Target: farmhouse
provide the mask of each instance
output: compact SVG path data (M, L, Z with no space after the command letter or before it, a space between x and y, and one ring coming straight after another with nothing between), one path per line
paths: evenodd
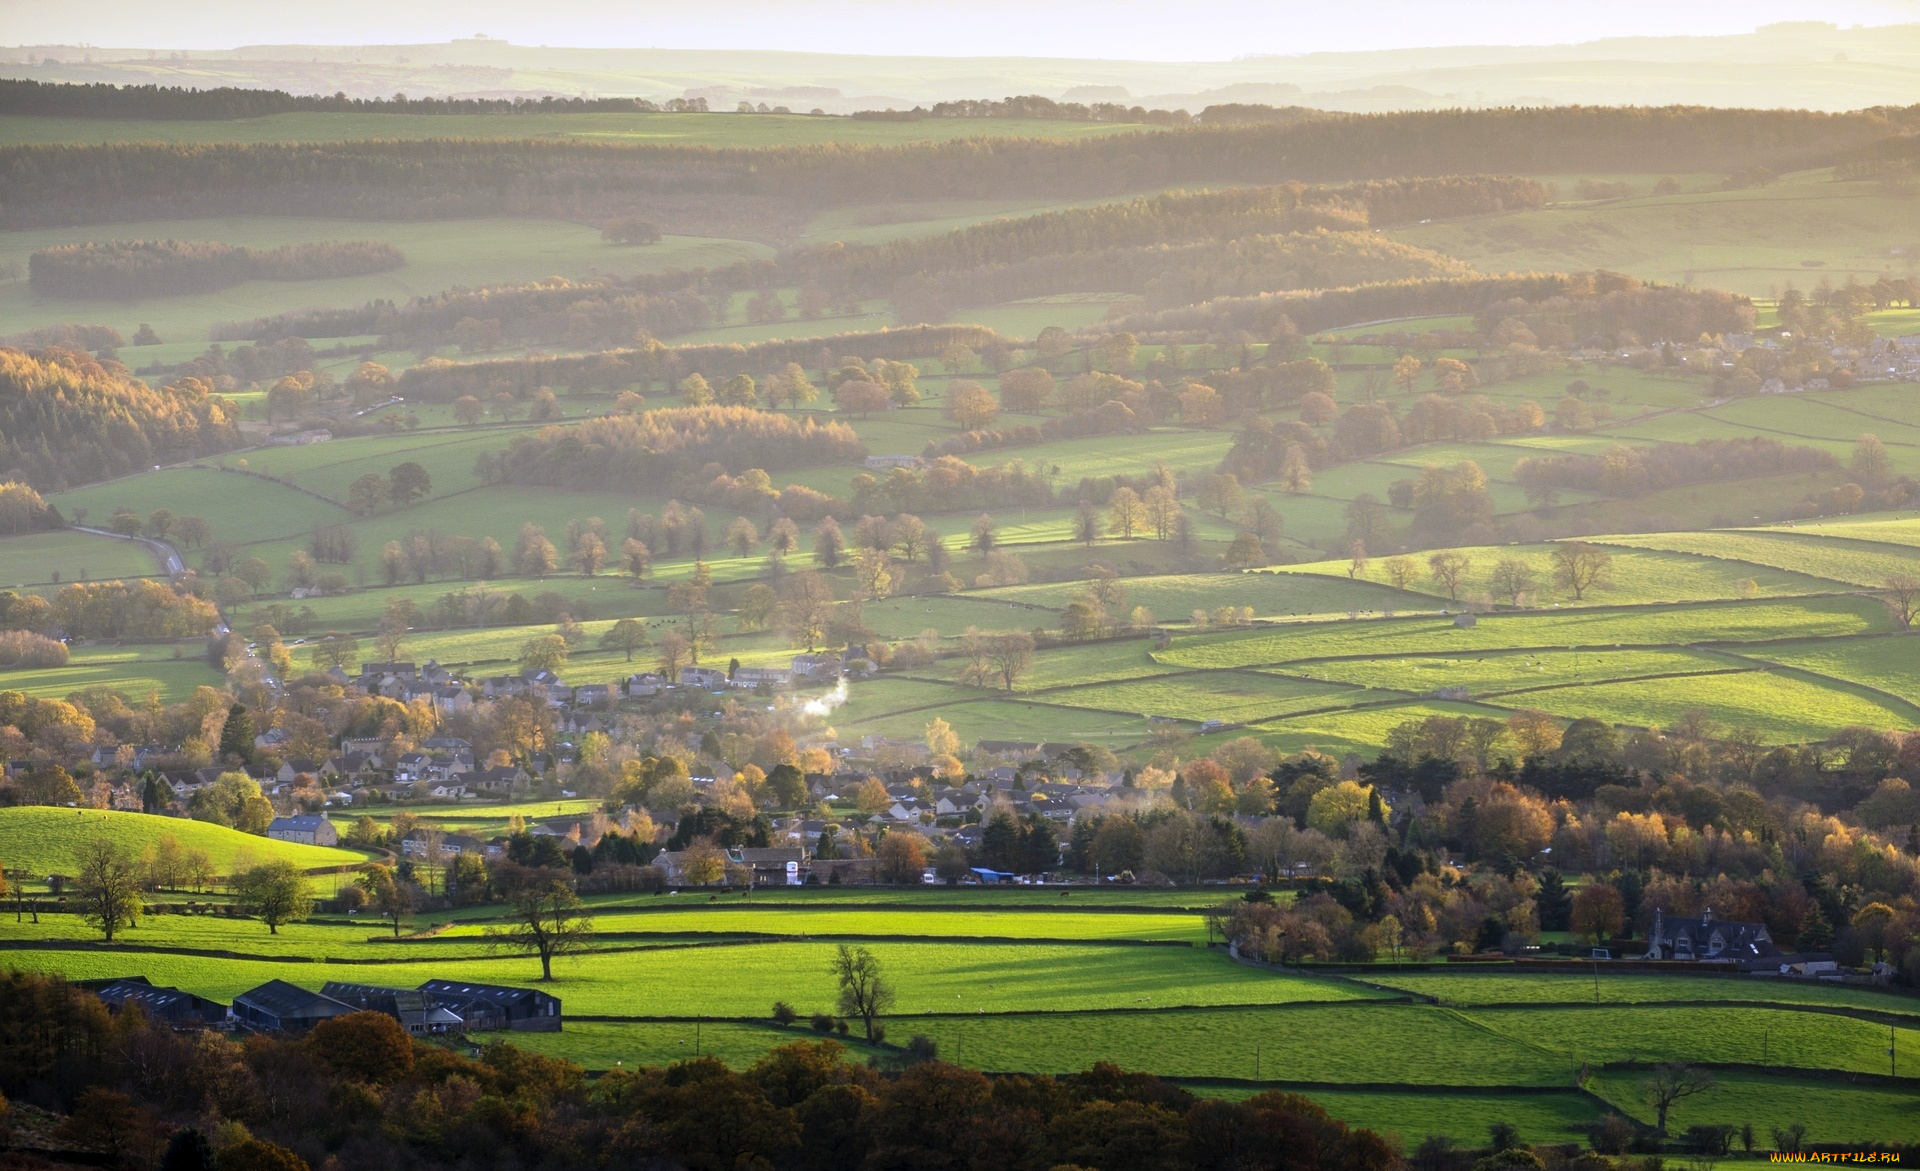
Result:
M176 1028L215 1025L225 1021L228 1015L227 1006L172 987L155 986L143 975L108 980L83 982L82 986L94 992L112 1013L118 1014L127 1005L135 1005L151 1020L165 1023Z
M436 1006L446 1008L457 1014L473 1029L490 1027L532 1032L556 1032L561 1030L562 1016L560 999L547 993L531 989L430 978L418 989ZM489 1026L476 1023L485 1020L499 1020L499 1024Z
M275 818L269 825L267 835L270 839L296 843L331 847L338 845L339 836L336 828L325 814L282 817Z
M680 669L678 682L682 687L695 688L706 690L718 690L726 688L729 681L724 671L717 668L691 666Z
M1645 959L1706 961L1749 960L1774 956L1780 954L1763 923L1715 920L1709 907L1696 919L1689 917L1666 920L1663 909L1657 909Z
M321 994L366 1011L379 1012L396 1018L409 1033L416 1035L438 1034L464 1029L465 1023L457 1013L432 1001L422 991L336 981L330 981L322 986Z
M283 981L274 979L236 997L232 1007L232 1018L245 1027L262 1032L305 1032L321 1021L359 1011L356 1007Z

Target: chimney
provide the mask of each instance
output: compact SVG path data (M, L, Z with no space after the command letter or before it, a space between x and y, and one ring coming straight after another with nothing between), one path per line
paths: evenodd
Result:
M1712 910L1710 906L1703 911L1703 924L1710 924L1712 920Z

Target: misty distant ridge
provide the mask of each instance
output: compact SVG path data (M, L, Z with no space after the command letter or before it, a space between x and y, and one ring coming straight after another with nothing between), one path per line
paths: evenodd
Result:
M1790 91L1797 107L1832 110L1910 104L1920 89L1920 24L1844 29L1822 22L1793 22L1728 36L1618 37L1575 44L1532 46L1489 45L1240 57L1232 60L1182 63L1025 57L908 57L754 51L528 46L483 36L417 45L261 45L186 51L68 46L0 47L0 75L45 81L271 88L369 98L403 92L415 97L622 96L667 99L700 95L721 109L738 100L767 101L831 113L1030 93L1079 102L1118 102L1168 110L1242 101L1361 111L1496 105L1589 104L1692 104L1773 108Z

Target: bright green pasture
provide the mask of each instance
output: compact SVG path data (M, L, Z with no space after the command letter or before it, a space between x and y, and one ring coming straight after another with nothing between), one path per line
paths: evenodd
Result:
M0 847L7 867L29 869L35 874L76 873L76 854L81 846L100 837L112 841L136 856L169 834L184 848L206 850L219 873L226 874L247 861L289 860L307 869L360 864L368 857L360 852L282 842L192 820L128 812L29 806L0 809Z
M514 1047L568 1060L595 1071L668 1065L700 1056L715 1058L735 1069L745 1069L775 1047L798 1042L816 1042L827 1038L801 1023L784 1029L768 1019L765 1023L710 1021L679 1020L668 1022L567 1022L561 1033L517 1033L500 1039ZM857 1024L849 1037L832 1039L849 1047L848 1059L859 1062L870 1056L884 1056L886 1051L863 1044Z
M1751 1123L1756 1130L1756 1148L1772 1150L1771 1129L1804 1122L1810 1141L1833 1143L1910 1143L1920 1137L1920 1115L1915 1112L1911 1088L1862 1085L1845 1081L1770 1076L1749 1073L1717 1072L1714 1089L1677 1103L1668 1116L1669 1132L1683 1132L1688 1126ZM1591 1090L1620 1110L1651 1126L1655 1115L1645 1103L1642 1087L1647 1075L1639 1071L1608 1071L1600 1073L1588 1083Z
M1612 972L1602 964L1598 974L1598 1000L1603 1005L1640 1004L1674 1001L1707 1001L1845 1006L1920 1017L1920 1003L1910 998L1869 988L1763 976L1691 976ZM1596 996L1595 973L1528 973L1448 970L1430 973L1381 973L1370 982L1439 999L1448 1006L1465 1008L1494 1005L1594 1004Z
M1365 999L1366 991L1313 977L1280 976L1239 966L1218 951L1164 946L920 943L877 943L870 945L898 986L898 1014L1050 1011ZM761 1017L775 999L787 1000L803 1013L831 1010L837 993L830 969L834 944L769 941L762 943L581 954L556 961L553 992L563 999L569 1014ZM526 983L539 976L537 958L505 955L496 959L435 961L432 944L401 946L412 962L343 965L220 959L127 951L116 953L20 950L0 954L0 961L21 968L60 971L75 979L123 975L132 962L156 984L174 985L224 1000L275 977L314 987L330 979L415 986L431 972L486 982Z
M1054 441L995 453L995 458L977 458L976 463L1001 463L1019 459L1029 467L1052 473L1056 484L1068 488L1082 478L1144 473L1157 462L1163 462L1176 474L1200 474L1214 471L1232 443L1231 431L1208 431L1157 429L1143 436L1108 436Z
M982 887L953 885L887 886L830 885L761 887L750 894L741 890L728 895L697 891L640 897L629 894L588 896L585 901L609 913L624 910L647 911L694 901L714 910L775 906L808 909L884 908L891 910L910 908L936 914L957 912L967 914L993 910L1074 912L1089 904L1113 913L1134 912L1202 911L1239 896L1233 890L1153 887L1110 884L1099 887L1077 887L1070 890L1017 886Z
M550 801L531 801L502 804L469 804L457 806L407 806L408 810L423 820L431 820L456 830L497 826L502 833L509 818L518 816L530 821L572 815L585 816L602 809L602 802L594 799L565 799ZM385 808L371 812L377 820L385 820L399 809ZM342 817L356 819L362 811L354 811Z
M936 716L945 719L966 746L980 739L1032 741L1085 741L1115 748L1145 739L1148 727L1141 717L1014 699L966 699L967 692L959 692L952 703L919 711L862 717L857 723L841 720L834 721L844 731L862 735L875 734L906 740L922 739L926 723Z
M1363 1091L1332 1091L1313 1089L1304 1094L1350 1126L1371 1129L1411 1152L1426 1135L1448 1135L1463 1147L1483 1146L1494 1123L1506 1123L1515 1126L1523 1143L1585 1141L1589 1128L1605 1111L1590 1098L1571 1090L1563 1093L1515 1095L1495 1091L1480 1093L1402 1093ZM1192 1086L1196 1093L1215 1095L1220 1091Z
M1172 1013L1048 1014L941 1018L914 1023L913 1030L935 1038L943 1053L958 1051L968 1065L994 1071L1060 1073L1083 1069L1104 1060L1173 1077L1256 1077L1256 1059L1262 1076L1301 1081L1487 1086L1569 1084L1576 1066L1557 1054L1492 1032L1448 1010L1402 1005L1320 1005L1288 1008L1236 1008Z
M577 279L608 272L626 273L674 268L717 267L771 255L766 244L674 235L649 248L607 246L594 226L548 219L500 218L430 221L358 221L259 216L235 216L0 232L0 260L24 265L32 251L59 244L118 239L208 240L265 248L300 242L376 240L394 244L406 256L405 266L386 273L302 281L250 281L213 292L120 301L36 297L24 281L0 285L0 317L14 330L73 321L107 323L130 337L141 322L151 323L165 342L207 342L208 328L217 321L242 320L318 305L349 307L384 298L399 303L456 287L476 287L560 276ZM154 132L184 124L148 122L139 126Z
M1665 674L1751 669L1752 663L1704 652L1674 651L1567 651L1563 649L1497 653L1472 657L1422 656L1310 663L1299 668L1319 678L1349 682L1365 687L1417 693L1464 686L1477 698L1518 689L1562 686L1574 683L1635 678Z
M370 913L353 922L287 923L274 932L255 918L171 913L148 914L116 934L116 943L137 958L150 948L168 948L210 952L229 952L253 958L300 962L397 956L404 947L410 955L423 953L423 947L385 942L392 937L385 923ZM40 924L0 917L0 939L9 943L99 940L99 933L74 915L42 913ZM450 960L486 958L485 945L476 940L434 949L430 954ZM206 896L166 892L149 898L169 905ZM323 895L332 891L325 877L315 883ZM135 967L141 960L129 959L122 964Z
M1457 703L1418 700L1410 696L1402 703L1346 711L1279 718L1259 724L1245 731L1235 730L1220 733L1210 741L1204 738L1194 746L1204 751L1219 741L1252 732L1270 746L1286 753L1311 749L1334 756L1376 754L1398 724L1438 715L1451 718L1502 716L1501 709Z
M0 587L51 594L65 583L151 576L163 572L154 555L138 543L71 531L20 534L0 539Z
M474 431L449 431L350 438L312 445L258 449L246 455L250 469L269 474L336 501L345 502L349 483L369 472L385 478L392 467L407 461L421 465L430 475L436 498L481 484L473 469L476 456L505 447L515 433L492 428Z
M1879 638L1800 644L1766 649L1751 657L1796 668L1887 692L1913 703L1920 703L1920 646L1910 637L1892 635Z
M959 907L941 911L853 909L829 906L772 905L753 907L737 902L713 908L683 906L684 898L659 909L606 912L595 917L596 932L683 935L717 933L731 936L774 935L800 938L850 936L899 938L992 937L1042 940L1171 940L1204 944L1207 935L1203 919L1195 913L1120 913L1055 910L969 912ZM480 925L458 925L441 936L479 936L485 929Z
M1505 694L1500 701L1508 705L1532 707L1569 718L1590 717L1616 724L1656 728L1676 723L1689 711L1702 711L1720 724L1750 730L1767 743L1800 743L1825 739L1844 726L1862 726L1884 729L1906 729L1920 722L1920 708L1837 681L1826 683L1792 674L1755 671L1709 677L1647 679Z
M1868 599L1845 597L1539 613L1483 615L1473 629L1454 628L1450 620L1419 618L1346 622L1176 638L1170 649L1156 654L1156 661L1171 666L1218 667L1269 665L1340 656L1359 656L1431 651L1480 652L1534 647L1615 646L1654 646L1705 642L1736 643L1797 636L1818 637L1882 632L1891 624L1882 607Z
M1727 563L1685 552L1613 550L1606 584L1587 589L1583 598L1576 601L1571 590L1554 584L1553 543L1521 546L1465 547L1458 550L1472 562L1462 589L1463 596L1493 597L1492 575L1498 562L1508 558L1525 563L1534 573L1538 586L1522 596L1529 605L1622 605L1657 602L1703 601L1736 597L1742 581L1752 579L1763 597L1835 592L1842 586L1821 576ZM1343 558L1284 567L1279 573L1300 573L1345 578L1351 561ZM1445 587L1431 578L1424 557L1413 557L1419 573L1409 589L1443 600L1447 598ZM1370 562L1364 575L1379 581L1387 575L1381 559ZM1640 537L1618 538L1636 544Z
M1920 572L1920 549L1907 549L1773 530L1758 531L1651 534L1605 538L1606 543L1667 550L1722 559L1738 565L1767 566L1861 586L1879 586L1892 576Z
M1794 526L1796 532L1907 547L1920 547L1920 519L1886 519L1883 513L1881 518L1865 520L1839 520L1813 524L1805 523Z
M1862 413L1852 405L1853 391L1827 392L1820 399L1807 396L1775 396L1741 399L1710 411L1709 416L1792 442L1816 439L1850 445L1864 433L1872 432L1882 440L1896 471L1910 471L1920 463L1920 425Z
M75 655L64 668L0 669L0 690L15 690L40 698L62 698L84 689L107 686L137 703L156 693L163 702L183 702L199 686L222 687L227 682L224 673L206 664L203 645L195 640L178 645L183 655L178 660L140 653L149 650L171 650L171 647L96 647Z
M1210 611L1222 605L1251 606L1258 617L1273 618L1336 614L1420 605L1423 600L1375 582L1345 580L1345 562L1334 575L1269 571L1172 574L1128 578L1121 582L1127 607L1144 606L1161 622L1185 622L1195 608ZM1081 583L1037 583L985 590L982 595L1063 610L1074 593L1086 589Z
M881 145L981 137L1010 137L1066 139L1142 131L1146 126L1023 119L929 119L897 122L795 114L561 112L529 114L400 114L303 111L229 120L163 121L9 115L0 119L0 146L36 143L87 144L134 141L275 143L280 142L333 142L359 139L510 138L571 138L602 142L752 148L836 143Z
M71 520L77 507L86 508L88 525L105 525L116 508L129 507L143 516L162 506L180 516L197 515L206 520L216 541L245 542L305 533L315 524L334 524L350 519L345 509L271 481L199 467L172 467L63 492L50 499Z
M1361 695L1358 690L1247 672L1202 672L1126 682L1098 683L1048 691L1040 697L1051 703L1200 722L1216 719L1231 722L1252 722L1299 710L1346 705Z
M1886 1072L1888 1027L1852 1018L1791 1010L1687 1005L1669 1007L1485 1010L1464 1014L1467 1020L1513 1040L1560 1054L1568 1063L1591 1065L1621 1061L1668 1061L1715 1064L1786 1064L1798 1068L1863 1072ZM1897 1029L1894 1038L1900 1065L1920 1057L1920 1030Z

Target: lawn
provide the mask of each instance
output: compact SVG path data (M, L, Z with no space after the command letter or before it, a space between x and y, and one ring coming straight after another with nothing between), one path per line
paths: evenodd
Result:
M1510 693L1499 698L1504 705L1532 707L1569 718L1592 717L1612 723L1642 727L1664 727L1677 722L1687 711L1702 711L1722 726L1748 730L1766 743L1803 743L1826 739L1841 727L1860 726L1881 729L1907 729L1920 723L1920 708L1837 681L1823 681L1791 674L1757 671L1706 678L1648 679Z
M1231 722L1250 722L1290 712L1330 706L1345 706L1361 696L1354 688L1311 683L1248 672L1200 672L1138 681L1089 684L1043 692L1041 697L1051 703L1199 722L1216 719Z
M159 575L163 570L146 546L133 542L69 531L20 534L0 539L0 587L50 594L66 583Z
M902 939L963 937L1087 941L1130 940L1207 942L1203 917L1193 912L1123 913L1052 909L971 911L957 905L943 910L850 908L843 905L745 904L736 901L717 906L690 906L683 897L656 909L601 912L593 924L597 933L689 936L708 932L731 936L771 935L810 938L862 937ZM485 925L462 924L449 928L442 937L480 935Z
M905 1017L934 1012L995 1013L1365 999L1372 993L1308 976L1279 976L1238 966L1223 954L1194 948L1051 944L877 943L870 946L899 986L897 1012ZM556 960L554 991L571 1015L763 1017L775 999L788 1000L803 1013L832 1009L835 985L829 971L834 944L769 941L762 943L590 953ZM18 950L5 953L4 962L16 967L60 971L75 979L123 975L132 963L156 983L183 987L224 1001L273 977L316 988L329 978L413 987L430 975L454 975L478 981L524 984L538 978L538 960L523 955L486 959L440 959L432 944L400 946L409 961L350 965L219 959L158 953Z
M276 841L197 821L128 812L29 806L0 808L0 845L7 868L29 870L35 874L74 873L76 850L86 842L104 837L136 856L169 834L185 849L206 850L220 874L228 874L249 861L288 860L308 870L362 864L368 857L360 852Z

